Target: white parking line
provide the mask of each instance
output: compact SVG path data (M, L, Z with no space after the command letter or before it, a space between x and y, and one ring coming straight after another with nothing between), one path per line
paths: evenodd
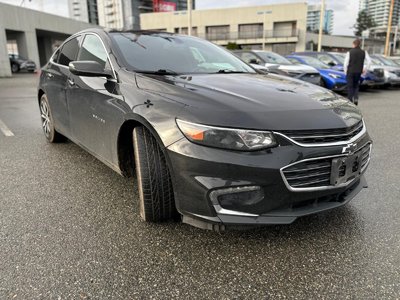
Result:
M4 135L8 137L13 136L14 136L13 132L8 128L4 122L0 119L0 130Z

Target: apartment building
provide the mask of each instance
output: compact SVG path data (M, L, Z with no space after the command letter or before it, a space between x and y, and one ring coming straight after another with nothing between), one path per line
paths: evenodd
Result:
M307 3L288 3L275 5L202 10L196 10L192 11L192 35L204 38L220 45L225 46L229 43L235 43L243 48L270 50L282 54L286 54L296 51L303 51L305 47L307 16ZM188 33L188 17L186 11L141 14L141 28L148 30L160 30L184 34Z
M360 10L366 10L369 15L373 17L378 27L387 27L388 23L389 15L391 0L360 0L360 4L359 6ZM392 22L392 26L400 26L400 0L395 0L393 15Z
M123 29L124 24L123 15L123 6L121 0L97 0L98 9L99 25L111 29L115 29L119 30Z
M307 18L307 30L313 32L318 31L320 26L321 6L322 5L309 5L308 7ZM328 34L332 34L333 30L334 22L334 11L330 9L324 9L324 14L323 31Z
M99 24L97 6L97 1L95 0L68 0L69 15L70 17L71 18L75 20L93 24Z

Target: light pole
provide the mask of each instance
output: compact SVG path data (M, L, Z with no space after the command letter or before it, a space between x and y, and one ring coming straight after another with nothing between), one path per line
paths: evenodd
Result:
M321 52L322 48L322 40L323 28L325 13L325 0L322 0L321 2L320 19L319 29L318 44L318 52Z
M267 14L271 14L273 12L270 10L266 11L258 11L257 14L260 15L262 14L263 16L263 33L262 40L263 38L262 46L262 50L265 50L266 36L266 16Z
M386 39L385 50L384 54L385 56L389 56L390 54L389 43L390 45L390 37L391 33L392 21L394 6L394 0L391 0L391 2L389 16L387 30Z
M187 0L188 12L188 35L191 36L192 34L192 0Z

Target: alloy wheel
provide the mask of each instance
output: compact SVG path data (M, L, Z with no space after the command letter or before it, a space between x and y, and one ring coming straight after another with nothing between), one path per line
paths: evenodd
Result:
M46 137L49 137L50 135L51 126L51 122L49 110L47 103L45 101L41 101L40 109L41 111L42 126Z

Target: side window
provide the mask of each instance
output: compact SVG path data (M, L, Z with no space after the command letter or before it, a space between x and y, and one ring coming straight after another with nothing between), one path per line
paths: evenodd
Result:
M248 52L247 52L242 52L244 53L240 53L240 55L242 59L243 60L247 63L251 63L249 62L253 60L258 61L260 60L253 54Z
M335 65L335 63L333 59L327 55L319 55L318 57L320 61L326 64L331 65Z
M62 65L68 66L70 62L75 60L79 49L79 42L78 38L74 38L69 41L65 43L61 51L59 58L58 63Z
M97 36L88 34L90 35L85 35L85 38L81 47L81 50L79 54L78 60L83 61L95 61L99 63L104 68L106 67L107 59L107 54L101 41Z

